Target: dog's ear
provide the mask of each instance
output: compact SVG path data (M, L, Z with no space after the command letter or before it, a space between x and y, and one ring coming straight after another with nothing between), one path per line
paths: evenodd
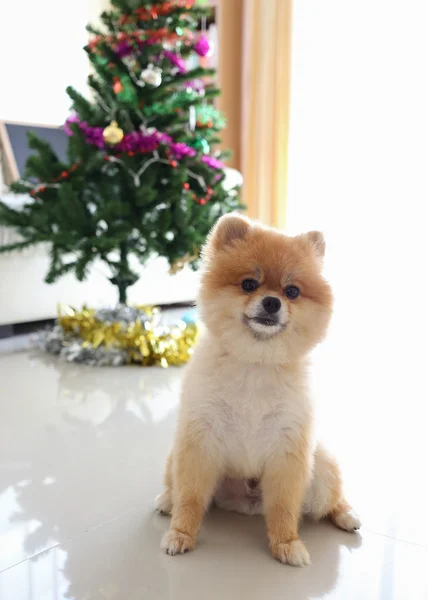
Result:
M322 233L318 231L311 231L306 234L308 240L314 249L317 256L320 260L324 257L326 244L325 243L324 237Z
M209 237L209 244L216 250L221 249L231 244L236 240L244 238L248 233L251 227L250 221L243 216L236 213L232 213L223 216L218 220Z

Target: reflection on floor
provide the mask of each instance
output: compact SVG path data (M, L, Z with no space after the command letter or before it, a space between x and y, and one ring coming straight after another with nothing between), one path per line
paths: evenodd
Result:
M0 594L1 600L79 599L83 600L192 599L327 598L342 599L427 600L428 526L426 515L428 497L422 459L428 448L423 416L426 385L422 373L409 384L402 371L377 364L378 347L355 360L342 361L343 337L339 331L333 331L329 341L316 355L313 379L320 407L320 429L342 462L349 496L363 517L364 528L358 537L341 532L328 524L303 523L302 536L312 557L312 566L302 570L281 565L269 557L263 519L215 511L207 517L196 552L173 558L162 554L158 545L169 519L153 514L153 499L161 488L162 469L173 435L182 369L144 369L136 367L107 369L70 365L32 351L0 353L1 390L0 415ZM382 347L383 357L394 349ZM365 378L358 377L364 367Z

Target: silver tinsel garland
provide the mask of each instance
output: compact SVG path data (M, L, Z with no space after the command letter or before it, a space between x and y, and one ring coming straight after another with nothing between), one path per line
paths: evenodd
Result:
M188 311L179 322L170 325L171 316L163 317L158 309L150 307L130 307L122 305L112 309L106 308L96 310L84 309L77 311L69 307L61 307L59 311L58 322L54 327L40 331L35 336L35 343L38 348L71 362L96 366L118 366L133 363L163 366L184 364L191 355L196 336L195 311Z
M92 366L119 366L128 364L128 351L109 347L100 346L96 347L83 345L83 340L77 339L75 335L64 332L61 326L55 325L53 328L40 331L35 336L35 343L38 348L50 354L56 355L69 362L85 364Z

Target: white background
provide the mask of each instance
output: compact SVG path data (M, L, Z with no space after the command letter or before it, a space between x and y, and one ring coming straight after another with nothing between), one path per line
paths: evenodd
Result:
M75 0L68 2L61 0L26 0L17 2L0 2L0 21L1 25L0 46L0 119L27 122L62 125L67 115L70 103L65 91L66 86L72 85L85 94L88 69L88 61L82 48L87 42L88 36L85 28L90 16L91 4L86 0Z
M379 241L397 242L404 235L409 243L414 234L424 232L428 189L427 169L428 165L428 3L424 0L360 0L356 2L348 0L301 0L294 5L291 132L288 215L290 228L323 228L328 235L340 236L357 246L379 234Z
M428 3L424 0L391 1L385 0L361 0L357 2L338 0L299 0L294 7L291 126L288 203L288 228L291 233L311 229L323 229L327 239L327 266L340 290L347 288L356 297L373 302L381 296L399 314L405 307L408 312L426 291L428 191Z
M374 422L376 411L382 410L384 428L378 431L380 448L390 427L392 414L411 425L415 434L421 423L410 414L412 402L422 407L426 404L416 379L427 370L428 301L428 249L427 245L428 189L428 4L425 0L390 1L384 0L298 0L294 5L292 93L288 207L288 230L293 233L314 229L324 230L327 239L326 275L332 283L336 298L335 312L330 333L320 352L327 362L320 362L316 377L318 388L330 389L329 397L335 401L342 433L355 427L363 398L371 398ZM395 446L402 444L402 433L392 431ZM370 427L371 415L365 414L364 428ZM362 437L358 452L365 452Z

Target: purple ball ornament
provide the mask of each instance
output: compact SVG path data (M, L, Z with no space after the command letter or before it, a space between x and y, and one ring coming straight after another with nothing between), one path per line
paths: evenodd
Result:
M210 57L213 53L213 45L208 38L203 34L199 39L194 45L193 48L197 54L203 57Z

